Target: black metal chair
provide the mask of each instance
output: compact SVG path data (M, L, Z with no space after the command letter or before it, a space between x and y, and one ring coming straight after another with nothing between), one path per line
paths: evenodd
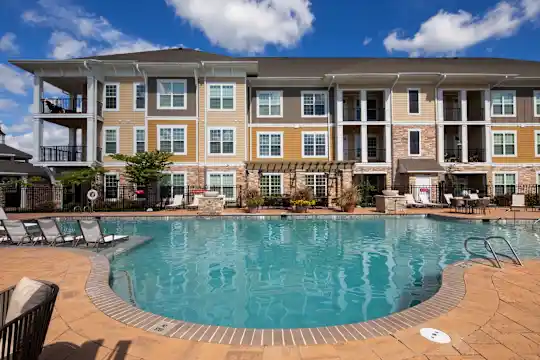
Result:
M51 291L44 301L34 307L29 309L16 318L4 324L11 296L16 287L14 286L9 288L0 293L0 360L37 360L42 350L48 328L59 289L57 285L46 282L42 282L51 287Z

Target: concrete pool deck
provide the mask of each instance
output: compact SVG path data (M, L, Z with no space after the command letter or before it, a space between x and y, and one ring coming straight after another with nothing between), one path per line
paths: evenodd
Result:
M46 341L46 346L41 358L58 360L67 359L151 359L280 360L317 360L378 359L386 360L419 359L540 359L540 261L533 260L525 262L525 267L518 267L505 262L503 270L482 262L467 262L465 266L459 266L464 285L464 297L446 312L432 319L415 326L390 332L383 336L324 345L292 346L228 345L171 338L123 324L106 315L95 306L87 294L88 284L95 280L90 279L94 254L89 252L49 248L2 248L0 252L0 288L5 288L15 283L23 276L52 281L60 285L60 291ZM452 343L441 345L430 342L419 335L419 330L423 326L442 330L451 336ZM449 283L450 290L455 284Z

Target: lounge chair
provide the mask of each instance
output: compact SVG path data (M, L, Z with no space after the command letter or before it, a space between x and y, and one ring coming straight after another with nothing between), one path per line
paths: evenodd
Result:
M198 209L199 205L199 199L204 195L196 194L198 195L194 195L194 197L193 202L189 205L186 207L189 209Z
M469 199L474 200L479 200L479 197L477 193L470 193L469 195Z
M425 205L421 203L415 201L415 200L412 194L404 194L407 208L408 207L425 207Z
M100 244L106 245L121 241L128 240L129 237L126 235L105 235L98 220L78 220L78 222L82 235L80 239L75 239L74 246L77 246L80 240L84 241L87 246L91 245L99 248Z
M512 203L510 206L510 210L512 210L515 208L524 208L526 209L525 199L525 195L523 194L513 194L512 197Z
M182 194L178 194L180 195L175 195L173 199L173 203L171 204L166 205L165 208L177 208L183 206L184 200L184 195Z
M3 208L4 207L0 207L0 220L8 220L8 218Z
M2 224L7 234L8 239L9 243L18 245L29 244L34 245L39 242L43 242L45 239L42 235L36 236L29 234L25 226L22 221L18 220L2 220Z
M446 201L448 206L451 207L452 205L453 194L449 193L450 194L444 194L445 201Z
M433 207L442 207L443 205L439 203L432 203L429 198L427 193L423 193L423 192L419 194L420 202L426 206Z
M54 246L68 244L73 244L74 241L83 237L81 236L67 235L63 234L59 227L57 222L53 219L38 219L38 224L44 237L46 241L50 246Z

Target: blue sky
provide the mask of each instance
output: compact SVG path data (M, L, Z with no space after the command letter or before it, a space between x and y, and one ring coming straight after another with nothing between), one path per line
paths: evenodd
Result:
M380 0L374 1L344 0L338 1L316 0L139 0L135 2L124 0L23 0L0 0L0 120L9 134L8 143L30 152L32 146L31 123L28 112L32 97L30 78L8 64L6 60L15 58L34 59L44 58L59 59L105 53L137 51L180 46L233 55L312 56L384 57L389 56L485 56L508 57L535 60L540 59L539 31L540 0L489 1L485 0ZM44 142L52 144L67 142L67 133L60 128L47 126ZM46 88L51 95L60 95L54 88Z

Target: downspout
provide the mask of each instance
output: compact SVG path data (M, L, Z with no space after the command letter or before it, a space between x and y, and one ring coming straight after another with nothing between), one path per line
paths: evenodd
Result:
M249 150L248 148L249 156L249 160L251 163L252 159L252 154L253 146L252 148L253 142L253 135L252 137L253 131L251 126L252 122L252 87L250 82L248 92L248 105L249 103L248 110L248 119L249 123L248 128L249 134L248 132L249 138ZM247 77L246 80L247 82Z
M335 77L336 76L332 76L332 79L329 85L327 90L328 94L328 100L327 98L328 104L327 127L327 137L328 155L328 161L331 161L331 149L330 145L331 135L331 115L329 110L330 108L330 89L334 83ZM336 111L336 109L335 108L334 111L334 115ZM334 97L336 97L336 94L334 94ZM337 154L334 154L335 158Z
M394 89L398 82L400 78L400 73L396 73L396 78L392 85L390 89L390 97L391 95L390 104L390 108L391 106L390 112L391 116L390 117L390 130L391 128L390 135L391 139L393 139L393 125L392 127L394 110L393 103L393 95ZM390 149L391 153L391 177L390 181L391 185L391 188L393 188L394 182L394 153L393 149Z
M438 136L439 132L438 129L439 123L438 125L439 119L439 101L441 101L442 100L438 98L438 91L441 84L446 80L447 76L447 74L442 74L442 76L435 86L435 90L433 91L435 92L434 97L436 99L435 116L435 120L436 126L435 124L436 142L436 148L437 160L440 159L439 154L438 156L439 146L439 141L443 141L444 144L444 133L442 139L439 139Z
M207 131L207 100L208 96L207 91L207 79L204 61L200 61L204 72L204 121L204 132L203 136L204 144L204 177L203 182L206 186L206 176L207 156L207 145L206 141Z
M199 134L199 121L200 121L199 117L200 113L199 104L200 103L199 98L199 80L198 73L197 69L194 69L194 75L196 87L196 115L197 119L196 124L196 134L197 144L196 149L197 171L198 174L199 170L199 166L200 168L199 159L199 148L198 144Z
M490 90L499 86L503 83L503 82L508 81L509 77L509 75L505 75L505 78L494 85L490 87ZM520 75L519 74L517 75L516 76L516 77Z

